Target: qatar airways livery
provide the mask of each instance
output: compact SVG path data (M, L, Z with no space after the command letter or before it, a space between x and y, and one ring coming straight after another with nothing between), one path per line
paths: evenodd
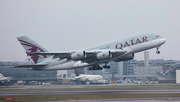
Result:
M116 62L132 60L134 58L134 54L142 51L154 48L158 49L157 50L156 54L160 54L159 47L162 45L166 42L166 39L159 35L155 34L141 34L139 35L128 36L123 38L122 38L109 42L94 46L82 49L69 51L51 52L49 52L45 49L29 38L25 36L22 36L17 38L18 40L24 48L26 50L27 56L30 56L34 63L33 65L26 65L14 66L17 67L27 68L30 70L64 70L80 68L84 67L88 67L88 70L101 70L104 68L109 68L111 67L107 65L110 61L114 61ZM103 67L98 66L101 64L105 64L104 65Z

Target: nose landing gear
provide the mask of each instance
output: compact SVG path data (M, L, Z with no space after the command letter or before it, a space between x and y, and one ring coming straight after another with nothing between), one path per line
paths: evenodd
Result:
M156 50L156 54L160 54L159 47L161 46L156 47L157 51Z

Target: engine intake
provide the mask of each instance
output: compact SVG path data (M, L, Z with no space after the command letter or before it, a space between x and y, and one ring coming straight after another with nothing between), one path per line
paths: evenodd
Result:
M97 54L97 56L96 56L98 60L103 60L107 59L112 58L112 53L109 51L102 51L102 52Z
M80 60L86 58L86 52L84 51L80 51L76 52L72 54L71 53L71 58L74 60Z

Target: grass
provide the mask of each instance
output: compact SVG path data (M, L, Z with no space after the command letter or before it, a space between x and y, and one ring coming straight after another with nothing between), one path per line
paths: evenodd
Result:
M117 94L113 95L49 95L33 96L34 95L28 96L8 96L10 97L14 97L14 100L12 101L50 101L65 100L85 100L92 99L90 100L97 99L114 99L129 98L149 98L164 97L180 97L180 94L126 94L122 95ZM4 97L2 96L0 96L0 97Z
M62 95L31 95L13 96L7 96L10 97L14 97L14 100L12 101L48 101L65 100L80 100L97 99L112 99L129 98L148 98L165 97L180 97L180 94L167 94L164 93L160 94L117 94L99 95ZM158 84L159 85L140 85L116 86L86 86L83 88L57 88L51 89L52 88L42 89L20 89L12 87L12 89L8 89L6 88L0 87L0 93L7 92L11 93L16 92L37 92L44 91L42 92L55 91L84 91L101 90L149 90L172 89L180 89L180 85L176 84L172 84L164 85L166 84L162 85ZM0 96L0 98L3 98L5 96Z

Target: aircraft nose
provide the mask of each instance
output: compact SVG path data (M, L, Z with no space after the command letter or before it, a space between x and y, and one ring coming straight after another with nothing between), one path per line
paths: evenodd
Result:
M163 44L166 42L166 38L162 38L158 39L159 44L158 42L158 44L162 45Z
M166 38L162 38L162 42L165 43L166 42Z

